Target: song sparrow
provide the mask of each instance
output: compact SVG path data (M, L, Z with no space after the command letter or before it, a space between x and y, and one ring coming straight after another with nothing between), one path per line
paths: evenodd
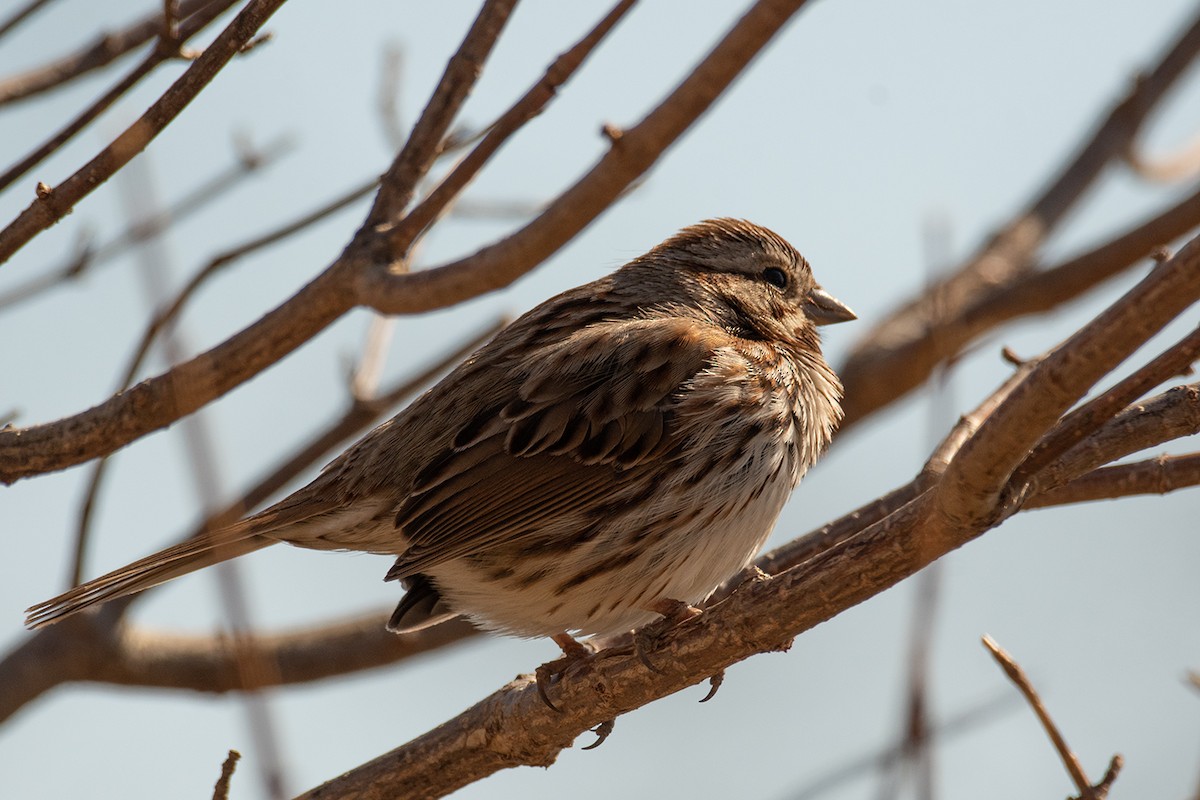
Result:
M673 602L696 603L750 562L763 544L790 492L826 446L840 417L840 382L822 357L816 326L855 318L851 311L820 288L803 258L781 236L749 222L719 218L689 227L603 279L565 292L519 318L405 410L367 435L333 462L308 486L233 526L175 545L30 608L27 625L39 627L91 606L280 541L308 548L364 551L398 556L386 579L403 581L408 591L388 626L403 632L461 613L486 628L526 637L606 634L625 631L653 619Z

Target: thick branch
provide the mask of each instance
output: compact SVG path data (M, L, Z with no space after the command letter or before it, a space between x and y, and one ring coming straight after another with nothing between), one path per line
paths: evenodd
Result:
M217 200L240 183L254 176L283 156L292 146L288 139L282 138L259 150L241 149L234 164L193 189L165 210L133 225L102 245L94 247L87 236L81 237L75 253L58 267L0 294L0 309L28 300L65 282L93 273L94 268L126 252L132 247L160 234L170 226L178 223ZM122 387L128 384L130 378L121 382Z
M650 701L697 683L754 653L786 648L794 636L885 589L984 532L990 523L987 515L979 515L977 527L943 525L936 507L939 493L931 491L919 495L857 533L850 532L828 550L800 552L801 564L773 577L760 576L745 583L727 599L708 610L693 624L674 628L653 660L662 672L649 671L638 657L612 650L560 681L554 698L562 713L551 712L541 701L531 677L522 677L431 732L303 795L309 799L351 796L364 798L415 797L446 793L498 770L522 764L547 766L580 734ZM1037 373L1036 365L1022 381L997 391L997 415ZM885 506L910 492L906 486L879 502ZM950 471L966 447L955 456L949 445L943 455L950 459ZM864 516L877 517L879 509L870 509ZM980 411L996 406L990 398Z
M309 799L353 796L364 798L439 796L498 770L519 765L547 766L581 733L649 702L690 686L757 652L787 649L793 637L906 577L941 554L916 545L915 527L923 514L919 500L847 542L810 560L803 568L749 582L694 623L672 630L653 658L663 672L650 672L636 656L606 651L605 657L590 662L581 672L569 673L556 688L554 700L563 712L552 712L541 700L531 677L523 676L438 728L301 796Z

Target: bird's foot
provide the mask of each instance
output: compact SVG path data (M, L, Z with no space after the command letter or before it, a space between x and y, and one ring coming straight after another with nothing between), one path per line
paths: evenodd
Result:
M539 666L535 672L535 681L539 696L548 707L557 712L561 712L560 708L551 701L548 694L548 688L558 682L572 666L586 662L595 656L595 651L589 646L576 640L565 632L550 637L563 650L563 656Z
M634 632L633 637L633 649L639 660L647 669L657 674L662 674L662 670L652 663L648 654L656 647L661 636L668 631L694 620L702 614L702 610L682 601L664 598L654 602L648 609L662 615L661 619L651 622Z

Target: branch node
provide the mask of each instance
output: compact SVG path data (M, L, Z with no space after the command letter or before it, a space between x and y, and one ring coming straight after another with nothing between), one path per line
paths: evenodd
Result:
M226 758L222 765L220 776L214 787L213 800L228 800L231 779L237 763L241 759L241 755L237 750L230 749Z
M1123 766L1123 756L1119 753L1113 755L1105 774L1101 780L1093 789L1093 796L1099 800L1106 796Z
M624 130L611 123L604 123L601 127L601 133L610 143L614 145L618 144L624 135Z
M254 37L239 49L239 55L244 55L259 47L270 42L274 39L274 33L270 31L266 31Z

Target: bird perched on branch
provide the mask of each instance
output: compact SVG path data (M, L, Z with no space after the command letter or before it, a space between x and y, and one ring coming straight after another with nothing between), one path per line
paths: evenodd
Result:
M764 543L790 493L827 445L840 417L841 384L822 356L817 326L854 319L853 312L818 286L805 259L779 235L746 221L716 218L687 228L606 277L555 296L515 321L407 408L350 447L307 486L253 516L161 551L30 608L27 625L40 627L92 606L281 541L312 549L364 551L397 556L385 579L402 581L407 590L388 626L398 632L414 630L462 614L482 627L524 637L551 636L569 652L575 636L624 632L703 598L749 563Z

